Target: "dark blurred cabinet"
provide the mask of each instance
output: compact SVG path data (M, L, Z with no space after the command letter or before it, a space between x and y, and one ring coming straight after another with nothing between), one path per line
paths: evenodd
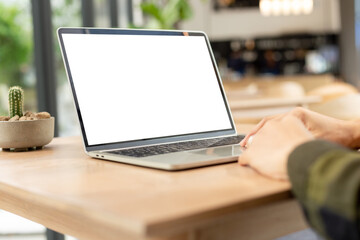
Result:
M287 35L276 37L268 37L252 39L235 39L223 41L210 41L217 61L221 69L226 68L231 70L240 76L256 75L283 75L306 74L319 74L330 73L336 75L339 73L339 57L338 34L299 34L295 35Z
M217 10L219 10L225 8L259 8L259 4L260 0L213 0L214 9Z

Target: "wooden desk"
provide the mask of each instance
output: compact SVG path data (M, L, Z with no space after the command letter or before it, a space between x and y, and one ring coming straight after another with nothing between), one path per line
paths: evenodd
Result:
M175 172L168 172L89 158L83 151L80 137L54 139L51 144L41 151L11 153L0 151L0 208L32 220L54 230L83 240L156 239L173 239L180 240L211 239L231 240L235 239L258 240L272 239L305 228L299 208L290 195L288 183L269 180L255 173L252 169L239 166L235 163Z

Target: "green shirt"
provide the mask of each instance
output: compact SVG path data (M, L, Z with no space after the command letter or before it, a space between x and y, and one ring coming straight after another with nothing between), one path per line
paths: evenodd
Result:
M359 194L360 176L360 154L354 151L333 143L320 140L315 140L303 144L299 146L293 151L289 157L288 166L288 171L293 191L303 209L310 226L327 239L338 240L347 240L360 239L360 235L359 206L360 202L358 198Z

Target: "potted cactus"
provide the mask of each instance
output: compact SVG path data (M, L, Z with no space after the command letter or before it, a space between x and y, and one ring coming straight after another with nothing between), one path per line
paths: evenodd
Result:
M9 89L9 116L0 116L0 148L6 151L21 151L41 149L52 140L54 133L54 117L51 117L49 113L45 112L34 113L29 111L23 113L24 97L24 92L20 87L16 86Z

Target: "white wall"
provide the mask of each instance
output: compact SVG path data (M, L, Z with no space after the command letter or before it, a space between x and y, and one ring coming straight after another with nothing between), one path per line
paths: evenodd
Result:
M250 38L268 36L273 36L292 33L337 33L340 29L340 19L339 0L314 0L314 10L310 15L290 16L276 16L266 17L261 15L258 9L254 8L242 9L228 9L217 11L213 10L213 5L212 0L189 0L193 8L194 13L192 19L182 23L181 28L189 30L201 30L206 32L212 40L219 40L233 38Z

